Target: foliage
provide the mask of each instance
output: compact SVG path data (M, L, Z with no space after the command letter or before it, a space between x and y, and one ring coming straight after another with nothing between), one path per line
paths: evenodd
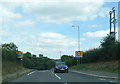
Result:
M108 36L102 39L104 40L101 41L101 45L97 48L92 49L88 50L83 53L83 60L82 58L83 61L81 62L85 63L98 62L105 61L120 60L120 56L119 58L120 52L120 42L116 42L118 41L112 39L112 38ZM72 56L67 55L63 55L61 58L62 61L66 62L67 65L71 66L76 65L77 62L76 61L77 58L76 58Z
M25 53L22 59L22 65L27 68L32 69L34 66L33 60L32 62L31 59L29 55L30 54L31 56L31 54L27 52L26 55Z
M97 71L109 72L114 73L118 73L119 71L118 67L119 68L118 62L119 64L119 59L118 61L114 60L115 61L110 61L100 62L90 63L77 65L70 67L70 69L75 70L84 70Z
M2 61L6 61L7 62L8 61L16 63L18 63L26 68L33 69L43 70L46 69L51 69L54 65L55 64L53 60L47 57L44 57L41 53L39 57L37 57L37 56L32 54L29 52L24 53L22 60L21 58L17 58L17 56L16 52L18 47L13 43L8 44L4 43L6 44L2 44Z
M9 50L8 47L9 46L11 45L7 44L3 44L2 47L2 61L14 61L14 63L17 59L16 55L17 57L16 53L16 50ZM14 47L14 46L13 45L13 47ZM12 48L11 47L11 49L12 49Z
M23 66L27 68L41 70L45 70L50 69L54 66L54 62L50 59L46 57L38 57L35 55L30 55L32 54L28 52L24 54L22 62Z
M72 66L76 64L76 58L72 57L74 56L67 55L63 55L62 57L61 55L61 60L67 64L68 66Z
M86 63L94 62L103 61L104 61L119 60L120 58L117 57L120 55L120 51L119 53L120 49L120 43L114 40L110 37L108 36L109 37L105 37L101 42L101 44L99 48L95 48L87 51L85 53L84 51L83 58L83 62Z
M2 82L9 82L25 74L31 72L29 71L33 71L32 70L24 68L23 66L17 63L10 61L6 61L2 62L2 68L3 66L2 71Z

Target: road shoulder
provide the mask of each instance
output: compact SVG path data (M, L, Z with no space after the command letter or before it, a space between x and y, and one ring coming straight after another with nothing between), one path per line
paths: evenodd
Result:
M95 77L101 78L110 79L120 80L119 75L118 77L118 73L114 73L102 72L94 71L90 71L76 70L69 70L72 72L85 75Z

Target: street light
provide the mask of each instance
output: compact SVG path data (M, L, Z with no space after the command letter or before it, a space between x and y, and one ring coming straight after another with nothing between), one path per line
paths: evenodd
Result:
M77 27L78 29L78 51L80 51L80 30L79 26L76 26L72 25L72 27ZM82 58L80 58L81 60L81 65L82 63ZM77 61L79 62L79 58ZM78 62L78 64L79 64L79 63Z
M72 25L72 27L77 27L78 29L78 51L80 51L80 30L79 26L76 26Z

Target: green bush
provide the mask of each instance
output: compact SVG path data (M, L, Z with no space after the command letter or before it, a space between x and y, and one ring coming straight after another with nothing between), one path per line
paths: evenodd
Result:
M75 65L76 65L77 61L76 63L76 58L72 56L68 55L63 55L62 57L61 55L61 60L66 63L69 67Z
M2 49L2 61L13 61L13 62L17 61L17 58L16 51L10 51L6 49Z
M101 44L99 48L92 49L84 52L83 57L83 62L86 63L94 62L103 61L104 61L119 60L120 58L118 57L120 54L119 50L120 52L120 43L112 39L108 36L109 37L105 37L103 40L102 42L101 40Z
M23 66L26 68L33 69L37 69L41 70L46 69L51 69L54 65L55 64L50 58L46 57L45 58L42 54L42 58L41 56L37 57L36 55L33 55L29 52L24 53L22 60L20 59L22 58L17 58L16 50L17 51L16 49L17 47L14 43L8 44L2 44L2 61L5 62L3 61L8 61L21 64ZM12 44L12 45L12 46L10 45Z

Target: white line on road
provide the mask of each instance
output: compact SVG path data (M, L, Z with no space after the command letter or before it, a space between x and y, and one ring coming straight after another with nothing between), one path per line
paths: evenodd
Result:
M49 72L49 70L42 70L40 71L36 71L39 72Z
M112 82L116 82L114 81L109 81Z
M107 78L118 79L118 77L115 77L103 76L92 74L82 72L76 71L72 71L72 70L70 71L74 72L86 75L97 77L103 78Z
M66 81L65 84L68 84Z
M61 79L56 73L55 75L56 77L60 79Z
M107 80L105 79L99 79L102 80Z
M50 72L53 74L54 74L52 71Z
M28 73L27 75L33 74L35 71Z
M51 73L55 75L58 79L61 79L59 76L51 71Z

